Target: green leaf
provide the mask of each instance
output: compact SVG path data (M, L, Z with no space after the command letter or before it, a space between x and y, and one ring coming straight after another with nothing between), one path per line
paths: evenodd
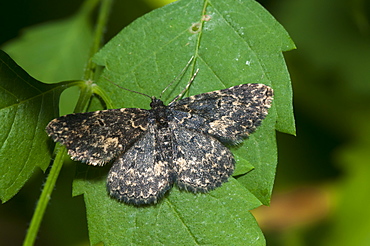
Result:
M1 120L0 139L0 199L4 202L14 196L29 178L34 171L36 167L40 167L44 172L48 166L50 161L52 150L51 142L45 131L45 127L50 120L58 115L58 110L59 96L63 88L60 84L51 85L42 83L32 78L21 68L4 52L0 50L0 116Z
M109 168L88 168L80 167L80 174L74 183L74 195L84 194L86 204L91 243L103 241L105 245L128 244L140 245L155 244L161 245L169 243L183 245L205 244L214 245L265 245L264 238L249 211L260 205L269 203L274 180L277 159L275 129L294 134L294 121L292 109L290 80L281 52L295 48L293 43L286 32L267 11L254 1L238 1L234 0L214 1L180 0L148 14L138 19L113 38L94 58L95 62L105 67L100 85L105 90L117 107L132 107L149 108L150 99L137 94L118 89L109 80L129 89L156 96L178 75L193 55L195 59L184 75L166 91L162 99L168 102L182 91L196 69L201 69L186 95L192 95L247 83L262 83L272 86L276 94L272 109L260 128L246 142L232 149L237 161L242 160L243 165L241 170L237 162L237 175L245 174L226 183L220 188L207 194L195 194L179 191L176 186L155 206L137 208L116 201L108 197L105 187L105 179Z
M68 18L49 22L26 28L23 32L21 36L8 42L3 48L13 59L33 77L41 81L48 82L53 82L82 79L89 56L90 49L92 44L92 30L90 20L90 15L99 0L90 0L85 2L79 11L74 15ZM79 94L76 88L70 88L61 95L61 106L60 110L63 115L72 112L77 101L75 100Z
M277 149L275 135L275 131L272 127L275 119L272 117L267 117L262 124L257 130L244 144L243 148L239 148L237 152L233 152L235 156L241 155L251 163L254 167L254 169L246 175L237 177L237 180L251 191L264 205L268 205L270 201L276 169L277 157ZM269 113L273 114L274 108L272 108Z
M194 194L187 192L182 192L177 189L172 189L169 195L157 205L141 207L128 206L108 197L106 190L106 173L110 167L101 168L87 167L82 164L78 164L79 177L74 181L74 194L83 193L87 211L91 245L103 241L107 245L215 245L264 245L264 238L254 218L248 211L262 204L257 199L234 179L229 180L230 186L223 186L207 194Z
M92 36L91 24L89 22L89 17L90 9L83 8L77 14L67 19L59 20L45 23L25 29L21 37L13 40L8 43L2 48L22 67L33 77L41 81L53 81L51 82L81 79L84 72L84 66L86 65L91 44Z

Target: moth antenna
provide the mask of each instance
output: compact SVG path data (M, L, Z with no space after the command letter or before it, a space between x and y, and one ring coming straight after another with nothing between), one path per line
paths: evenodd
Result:
M109 79L107 77L103 76L107 81L116 86L127 91L128 91L142 95L148 97L152 99L152 97L144 93L139 92L125 88L115 83Z
M193 61L194 57L195 56L192 56L186 65L178 75L163 89L161 93L159 98L161 98L164 92L177 80L178 80L179 77L181 77L189 66L192 61Z
M191 84L194 80L199 71L199 67L195 72L186 86L181 93L172 100L169 104L169 105L171 104L183 96L183 94L187 91Z

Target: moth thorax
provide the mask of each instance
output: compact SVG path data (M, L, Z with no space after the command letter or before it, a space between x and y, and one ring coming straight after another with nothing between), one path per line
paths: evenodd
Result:
M168 126L168 122L167 113L165 107L160 107L159 109L158 107L156 111L155 109L155 120L157 124L161 127L166 127Z

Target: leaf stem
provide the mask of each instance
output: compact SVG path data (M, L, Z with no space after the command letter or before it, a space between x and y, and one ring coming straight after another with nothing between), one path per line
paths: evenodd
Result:
M104 31L108 21L109 13L113 3L113 0L102 0L101 3L99 14L96 26L94 35L93 42L90 52L90 58L86 67L85 74L84 76L85 80L94 80L95 71L97 66L92 60L93 55L99 50L102 44L104 33Z
M25 239L22 246L30 246L34 245L39 229L53 190L63 164L63 161L67 151L65 147L57 144L55 150L56 156L51 168L38 202L34 213ZM80 89L80 96L75 108L74 112L83 112L85 109L93 92L94 87L92 82L95 76L96 64L93 63L91 58L99 49L102 43L103 31L107 22L110 9L112 5L112 0L101 0L101 5L99 11L99 16L97 22L93 43L90 53L90 58L88 61L84 75L85 83L79 83ZM89 12L95 7L99 0L87 0L82 7L83 12Z
M46 182L43 189L39 200L37 206L33 215L29 229L28 229L26 237L23 244L25 246L29 246L34 245L34 242L37 236L38 231L47 206L49 201L51 197L51 194L54 188L57 178L59 175L61 168L63 164L63 160L66 153L66 148L57 145L56 150L57 154L54 161L49 174Z
M85 83L80 85L80 95L77 103L74 110L74 113L77 113L84 112L93 93L92 90L92 81L88 80L89 81L85 81Z

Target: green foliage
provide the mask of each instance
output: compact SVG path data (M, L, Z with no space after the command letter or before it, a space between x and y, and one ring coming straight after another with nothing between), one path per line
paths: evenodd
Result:
M249 208L259 206L260 202L244 187L234 180L230 180L230 185L219 188L209 194L200 194L194 195L188 192L181 192L175 188L162 202L154 206L138 207L125 205L107 197L105 185L107 168L100 170L89 167L88 173L84 167L79 166L80 179L75 180L75 188L84 193L85 202L88 213L88 220L91 244L103 241L105 245L117 245L124 241L126 245L149 245L156 244L169 245L173 244L184 245L195 245L199 244L220 245L237 244L242 242L252 245L264 245L263 237L252 215L248 212Z
M291 101L278 95L290 95L289 77L282 61L281 50L294 47L286 33L260 6L251 1L240 4L188 1L180 1L154 11L140 18L123 30L99 51L93 60L105 67L100 85L106 90L116 107L137 107L148 108L149 100L133 93L119 90L105 79L113 81L124 87L151 95L159 95L169 82L178 75L190 57L194 56L196 61L171 92L164 95L168 102L185 87L196 67L200 69L198 74L189 91L190 95L229 87L236 84L257 82L272 85L276 93L275 107L257 132L234 152L237 159L245 159L254 167L253 171L238 178L239 182L231 181L207 195L195 195L173 189L164 201L155 206L138 209L115 202L105 195L105 175L99 182L91 178L76 179L74 195L84 194L92 243L102 241L110 246L124 240L118 236L120 231L127 231L131 233L124 236L127 243L144 245L151 241L165 243L164 231L173 236L167 236L169 240L178 244L215 244L215 238L221 244L241 242L243 238L253 245L254 238L260 238L255 244L265 243L253 220L235 220L234 216L241 218L250 217L245 211L253 209L262 203L269 204L275 172L276 161L275 122L284 131L294 133L294 123L292 126ZM244 208L232 212L233 216L224 214L230 204L223 202L227 197ZM113 229L104 223L98 223L102 220L106 221L119 220L121 224ZM199 24L198 31L192 31L195 22ZM231 237L215 237L230 233ZM217 213L228 217L214 217ZM90 173L91 167L81 173ZM183 230L184 234L179 237L177 233ZM234 230L239 226L246 230ZM281 121L276 115L284 116ZM220 14L227 10L230 14ZM277 72L267 73L270 69ZM167 220L172 217L172 224ZM240 190L242 184L245 188Z
M45 171L49 164L52 152L50 142L44 131L45 125L52 119L57 116L59 99L63 84L50 85L42 83L32 78L24 71L6 54L0 50L0 78L1 82L0 93L0 116L1 120L0 143L0 177L0 198L4 203L14 196L30 177L37 166Z
M66 19L41 24L25 30L21 39L17 39L2 47L22 68L29 72L31 76L45 82L52 82L81 79L83 75L85 66L87 62L92 40L92 28L88 18L91 13L93 4L85 4L78 13Z
M279 140L280 167L277 185L282 189L290 189L302 186L320 190L331 195L329 200L320 201L327 205L321 211L323 218L314 224L291 226L285 231L279 232L279 242L273 245L334 245L339 246L350 245L365 246L370 244L369 196L370 176L369 162L370 158L370 115L369 111L370 91L370 53L369 36L370 32L369 9L369 1L302 0L304 1L286 0L280 2L274 12L277 19L284 25L296 42L299 51L285 54L294 83L295 102L298 130L296 139L281 137L281 140L286 139L284 151L284 142ZM288 244L291 239L301 242L299 244Z
M73 186L73 195L83 195L86 206L90 240L92 244L102 241L106 245L135 245L162 244L194 245L198 244L219 245L265 245L265 240L255 220L249 211L263 204L269 204L274 180L277 160L275 129L295 135L290 82L281 51L293 49L294 45L286 32L269 13L254 1L215 1L181 0L141 17L124 29L101 49L93 58L94 62L104 67L102 75L95 84L78 85L86 89L81 91L81 98L89 96L91 91L99 95L110 106L112 101L115 107L135 107L148 108L149 100L142 96L119 89L109 81L113 81L123 87L151 95L159 96L161 92L180 72L193 55L194 60L184 75L165 92L163 100L168 102L186 86L195 69L199 68L199 73L186 95L192 95L245 83L260 83L271 85L276 93L273 106L263 124L248 140L232 149L237 161L237 168L233 178L221 187L207 194L195 194L179 191L175 186L158 205L137 208L118 202L107 195L105 181L109 166L102 168L77 164L77 173ZM29 31L24 42L16 42L6 48L14 54L25 54L24 64L37 76L47 80L72 79L82 75L87 43L93 43L85 11L81 11L67 21L52 23ZM13 145L3 149L1 159L11 159L18 164L0 163L12 171L11 177L19 177L21 172L15 168L30 165L28 173L10 195L2 197L4 202L19 190L38 164L44 171L49 162L51 151L44 129L49 120L58 115L58 101L61 91L74 83L64 83L45 85L27 76L18 68L18 72L4 72L4 77L8 73L14 77L0 83L17 83L14 94L18 95L29 86L37 88L24 102L29 103L35 100L43 100L36 111L22 112L29 115L26 122L23 117L8 123L8 128L21 129L34 134L31 143L36 148L29 152L29 147L17 146L24 151L17 159L10 155L20 135L15 133L0 136ZM53 44L62 48L55 62L49 63L45 74L35 68L41 66L42 59L50 59L51 55L42 44L53 31L60 35L65 28L63 39L59 38ZM23 47L32 40L40 44L41 48L32 47L33 52L40 51L36 61L35 54ZM0 190L0 193L10 188L7 180ZM8 106L4 104L0 112L7 115ZM2 67L14 63L7 58ZM64 74L59 71L68 71L71 66L71 74ZM68 49L70 41L73 48Z

